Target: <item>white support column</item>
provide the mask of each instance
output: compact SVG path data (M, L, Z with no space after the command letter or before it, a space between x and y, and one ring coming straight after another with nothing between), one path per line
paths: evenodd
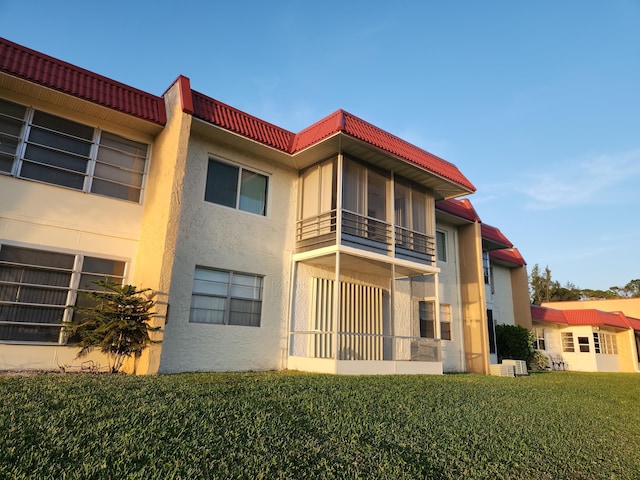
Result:
M391 284L390 288L389 313L390 324L391 346L391 360L396 361L396 341L395 336L396 332L395 317L395 299L396 293L395 289L396 275L395 264L391 264Z
M338 335L340 320L341 302L340 269L340 252L338 251L335 258L335 276L333 298L333 336L332 347L335 361L337 369L338 353L338 345L339 347Z
M439 288L439 274L434 272L435 294L435 323L434 334L437 339L441 339L440 311Z

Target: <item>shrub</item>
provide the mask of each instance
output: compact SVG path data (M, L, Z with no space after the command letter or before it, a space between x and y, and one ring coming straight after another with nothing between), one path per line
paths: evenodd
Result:
M134 356L139 357L144 349L152 342L148 332L157 330L161 327L150 327L149 322L154 313L150 311L155 304L154 295L149 289L139 290L134 285L119 285L105 280L94 282L100 289L83 293L90 301L91 307L74 307L73 320L64 326L65 334L76 338L81 349L77 357L83 357L95 348L108 355L112 361L110 371L115 374L120 370L126 357Z
M532 370L543 370L549 367L549 360L547 356L543 353L538 350L535 350L531 357L529 361L529 368Z
M534 351L533 347L534 341L533 337L530 331L523 327L511 325L496 325L496 338L498 361L500 362L504 359L509 359L529 361Z

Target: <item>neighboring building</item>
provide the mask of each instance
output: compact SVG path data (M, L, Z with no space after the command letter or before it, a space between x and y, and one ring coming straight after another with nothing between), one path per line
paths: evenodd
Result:
M564 310L568 309L573 310L594 309L606 312L622 312L626 315L631 317L640 318L640 298L617 298L613 299L600 299L573 301L543 302L541 306L555 309Z
M608 312L592 309L555 309L532 305L531 310L533 326L533 331L536 336L536 348L550 357L550 365L563 369L578 371L603 372L640 372L639 356L640 348L640 319L626 316L623 312Z
M154 96L0 38L0 369L51 368L73 362L76 351L60 330L80 292L92 287L91 280L105 277L158 291L156 324L164 328L156 343L130 369L140 373L285 369L338 373L441 373L445 371L488 372L490 353L488 307L499 313L499 322L526 324L520 278L527 273L521 256L498 230L480 223L468 200L452 200L475 191L473 184L453 165L341 109L296 134L249 115L191 89L189 80L181 75L162 97ZM494 289L485 288L484 250L495 278Z

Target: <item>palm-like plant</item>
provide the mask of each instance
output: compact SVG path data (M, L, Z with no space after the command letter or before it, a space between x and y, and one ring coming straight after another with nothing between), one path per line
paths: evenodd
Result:
M76 340L80 350L78 358L85 356L96 348L108 355L113 363L109 366L112 373L119 372L125 359L132 356L139 357L144 349L151 343L155 343L150 337L149 332L159 330L161 327L152 327L149 323L154 313L150 310L155 306L154 295L149 289L138 290L134 285L119 285L106 280L93 282L98 286L97 290L80 293L90 299L91 307L73 307L74 311L73 319L64 325L64 331L68 337Z

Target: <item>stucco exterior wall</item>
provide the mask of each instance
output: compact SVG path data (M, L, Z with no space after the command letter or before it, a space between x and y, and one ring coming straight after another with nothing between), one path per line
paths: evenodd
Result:
M179 209L177 236L169 299L170 307L169 320L166 326L159 372L264 370L283 368L285 364L290 265L295 229L295 209L297 194L297 171L210 142L202 136L192 134L189 141L187 164ZM247 327L189 323L189 314L195 266L216 268L260 275L264 275L261 327ZM247 167L269 176L266 216L257 215L203 201L208 163L210 157L223 159Z
M532 325L529 290L528 281L528 276L526 266L514 268L510 269L511 281L511 288L513 300L513 308L515 324L524 328L531 329Z
M495 324L510 325L515 325L514 307L511 283L511 273L509 268L497 265L492 265L493 269L493 294L491 286L486 285L487 297L487 308L492 310Z
M107 258L126 262L125 282L131 282L135 264L144 207L140 204L78 191L57 186L0 175L0 241L24 247ZM91 359L103 366L108 366L108 359L98 352L82 359L76 359L78 348L73 346L24 344L0 344L0 369L56 369L62 365L80 365L82 361ZM98 127L151 145L152 139L149 135L134 131L125 126L100 121L86 113L69 110L55 104L3 92L4 98L94 127ZM144 187L142 203L148 186ZM58 97L50 95L52 101Z

